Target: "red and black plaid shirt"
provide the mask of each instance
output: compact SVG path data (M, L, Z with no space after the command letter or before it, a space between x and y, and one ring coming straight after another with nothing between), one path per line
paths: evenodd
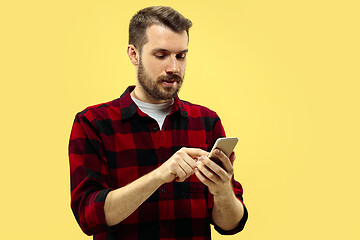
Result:
M77 114L72 129L69 146L69 153L71 177L71 206L76 219L84 232L89 235L94 235L94 239L124 239L128 240L137 239L191 239L195 240L211 239L210 235L211 211L213 204L213 197L209 192L206 186L193 175L184 182L173 182L163 185L153 194L132 214L116 226L108 227L105 220L104 207L105 198L110 191L124 186L130 183L158 167L182 147L200 148L209 151L217 138L225 136L221 122L216 113L204 107L185 102L176 97L172 111L166 118L161 131L156 121L140 111L130 97L130 92L134 89L133 85L127 89L121 97L110 102L90 107ZM245 214L238 227L232 231L224 231L215 225L216 230L222 234L233 234L242 230L247 218L247 212L245 207ZM242 186L233 179L234 192L242 202Z

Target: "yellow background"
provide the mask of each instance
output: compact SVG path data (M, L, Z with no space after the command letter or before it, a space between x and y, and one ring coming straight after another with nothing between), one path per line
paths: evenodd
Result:
M194 25L191 31L186 79L179 97L206 106L218 112L229 136L238 136L240 141L236 148L235 176L244 186L244 197L250 214L246 229L236 236L224 237L214 232L213 239L360 239L359 226L360 207L359 180L360 155L359 70L360 43L359 28L360 18L358 1L343 0L333 1L242 0L202 1L189 0L175 1L116 1L112 0L54 1L14 1L0 2L1 156L1 196L0 213L1 239L90 239L81 232L70 210L69 170L67 154L68 139L75 114L87 106L118 98L129 84L135 84L135 72L126 55L128 21L138 9L151 5L170 5L192 20Z

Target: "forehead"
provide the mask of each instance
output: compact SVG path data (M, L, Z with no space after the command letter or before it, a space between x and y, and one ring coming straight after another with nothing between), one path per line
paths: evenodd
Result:
M179 52L184 50L187 49L188 43L188 36L186 31L185 30L181 32L175 32L171 30L171 29L161 25L153 25L149 27L148 28L146 32L147 34L148 41L143 47L144 50L148 50L150 51L153 49L165 49L169 51L175 52Z

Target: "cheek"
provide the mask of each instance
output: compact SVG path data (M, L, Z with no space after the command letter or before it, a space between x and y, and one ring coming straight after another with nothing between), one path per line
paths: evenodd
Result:
M149 75L153 77L156 77L162 74L164 67L164 63L160 61L144 61L144 67Z
M184 76L186 67L186 62L184 62L181 66L181 68L180 66L182 76Z
M149 73L152 72L150 73L154 73L156 74L157 72L161 72L165 67L165 62L163 61L157 61L156 59L152 59L151 61L149 60L143 63L147 65L144 67L147 67Z

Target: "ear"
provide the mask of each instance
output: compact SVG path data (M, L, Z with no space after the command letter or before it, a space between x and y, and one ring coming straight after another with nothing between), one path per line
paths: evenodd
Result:
M135 46L133 44L129 44L131 45L128 45L127 52L128 55L130 60L134 66L138 66L139 62L139 53Z

